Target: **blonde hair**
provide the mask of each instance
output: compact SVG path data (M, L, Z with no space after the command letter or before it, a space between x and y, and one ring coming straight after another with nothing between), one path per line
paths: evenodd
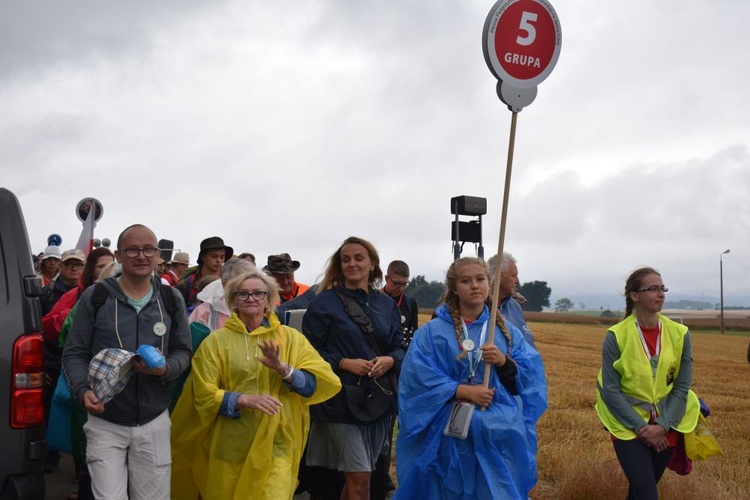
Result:
M118 272L121 264L115 261L113 261L108 264L101 270L98 278L95 282L101 282L110 277L115 276Z
M274 278L265 274L256 268L254 268L235 277L228 282L224 290L224 299L226 304L235 311L233 304L234 300L234 295L239 289L245 280L255 278L261 280L264 284L269 295L268 296L269 307L268 312L270 313L275 311L275 305L280 301L279 289L278 285Z
M460 312L460 301L457 291L457 281L462 269L470 265L478 265L482 267L487 278L488 286L490 281L488 264L483 260L475 257L467 257L456 260L449 268L446 275L446 289L442 297L442 301L446 304L449 313L452 319L457 341L460 347L461 346L463 335L462 319ZM499 327L508 344L508 356L510 356L511 341L511 337L503 316L498 309L496 323ZM497 306L491 295L489 293L485 303L490 308Z

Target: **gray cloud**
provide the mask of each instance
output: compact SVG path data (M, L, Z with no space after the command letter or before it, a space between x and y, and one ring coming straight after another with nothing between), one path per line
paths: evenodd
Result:
M74 243L81 228L72 211L79 198L95 195L104 203L106 215L97 230L113 238L129 223L142 221L195 256L201 238L218 233L237 249L264 256L286 250L303 263L299 278L313 281L336 246L351 233L376 241L384 260L407 259L416 273L440 280L451 259L449 198L463 194L487 197L489 214L484 218L485 252L495 253L511 115L495 96L495 83L484 63L480 44L482 26L490 5L484 2L328 2L177 2L106 4L100 2L4 3L0 8L0 169L4 183L22 199L33 246L40 250L49 232L58 232ZM745 272L748 226L746 197L749 125L744 81L750 66L744 25L750 6L740 1L603 4L595 9L581 0L556 4L563 26L563 50L555 71L540 87L536 102L519 114L506 246L521 260L521 280L546 279L556 293L618 290L627 271L642 263L660 266L671 287L698 293L715 289L717 253L731 246L731 274ZM740 279L727 280L728 293L750 293Z
M92 0L46 2L37 0L25 2L3 2L0 12L0 73L6 78L22 73L29 76L53 67L83 64L90 64L101 58L121 57L148 51L153 45L159 31L165 26L176 23L188 15L200 14L207 4L194 0L167 0L159 2L150 2L139 0L122 3L105 3Z

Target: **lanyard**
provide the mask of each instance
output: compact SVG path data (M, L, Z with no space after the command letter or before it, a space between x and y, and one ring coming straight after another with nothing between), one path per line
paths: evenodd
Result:
M487 330L488 319L483 323L478 344L475 344L470 338L466 324L462 318L463 339L461 345L462 349L466 351L469 362L469 368L470 372L469 381L474 377L477 368L481 359L481 355L479 347L484 344Z
M661 342L660 343L661 329L661 322L658 323L658 327L659 329L655 345L655 354L651 356L644 336L640 326L636 320L636 325L639 333L639 337L643 347L645 355L650 364L652 371L653 376L655 376L657 367L659 362Z

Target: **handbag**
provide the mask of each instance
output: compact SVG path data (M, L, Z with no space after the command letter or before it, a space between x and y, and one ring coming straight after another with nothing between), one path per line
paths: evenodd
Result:
M712 456L722 456L723 452L708 426L705 418L702 413L699 413L698 422L695 428L692 432L684 434L685 446L685 450L688 457L692 460L704 460Z
M444 435L461 439L466 439L468 433L475 408L474 404L467 401L462 401L456 400L453 403L449 417L443 432Z
M385 414L391 408L394 392L385 386L391 386L387 378L374 379L366 380L362 384L364 378L360 377L356 385L350 384L344 384L343 387L348 408L352 414L357 420L367 423L375 421Z
M390 410L394 404L397 396L397 382L392 371L381 377L370 379L361 376L356 384L342 384L348 409L357 420L367 423L377 420ZM346 313L362 330L368 343L378 357L380 355L380 350L374 337L374 332L371 321L358 303L351 298L337 292L343 304Z
M51 406L46 436L48 449L71 454L71 427L70 420L72 396L71 388L64 372L61 372L54 389Z

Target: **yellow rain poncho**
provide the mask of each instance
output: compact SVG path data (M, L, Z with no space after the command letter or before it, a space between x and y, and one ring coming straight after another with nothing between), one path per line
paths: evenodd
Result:
M192 371L172 416L172 499L197 499L199 492L203 500L254 499L291 499L296 486L299 462L306 443L310 425L309 406L329 399L341 390L341 383L330 367L301 333L280 323L274 313L268 316L270 326L261 326L249 333L235 312L227 321L224 327L213 332L201 344L192 360ZM279 375L259 362L257 356L263 357L257 342L270 340L280 346L279 358L299 370L304 370L315 376L317 386L313 396L305 398L284 385ZM226 391L255 395L268 394L280 400L283 405L278 415L267 415L258 410L246 408L241 410L241 418L234 419L218 414Z

